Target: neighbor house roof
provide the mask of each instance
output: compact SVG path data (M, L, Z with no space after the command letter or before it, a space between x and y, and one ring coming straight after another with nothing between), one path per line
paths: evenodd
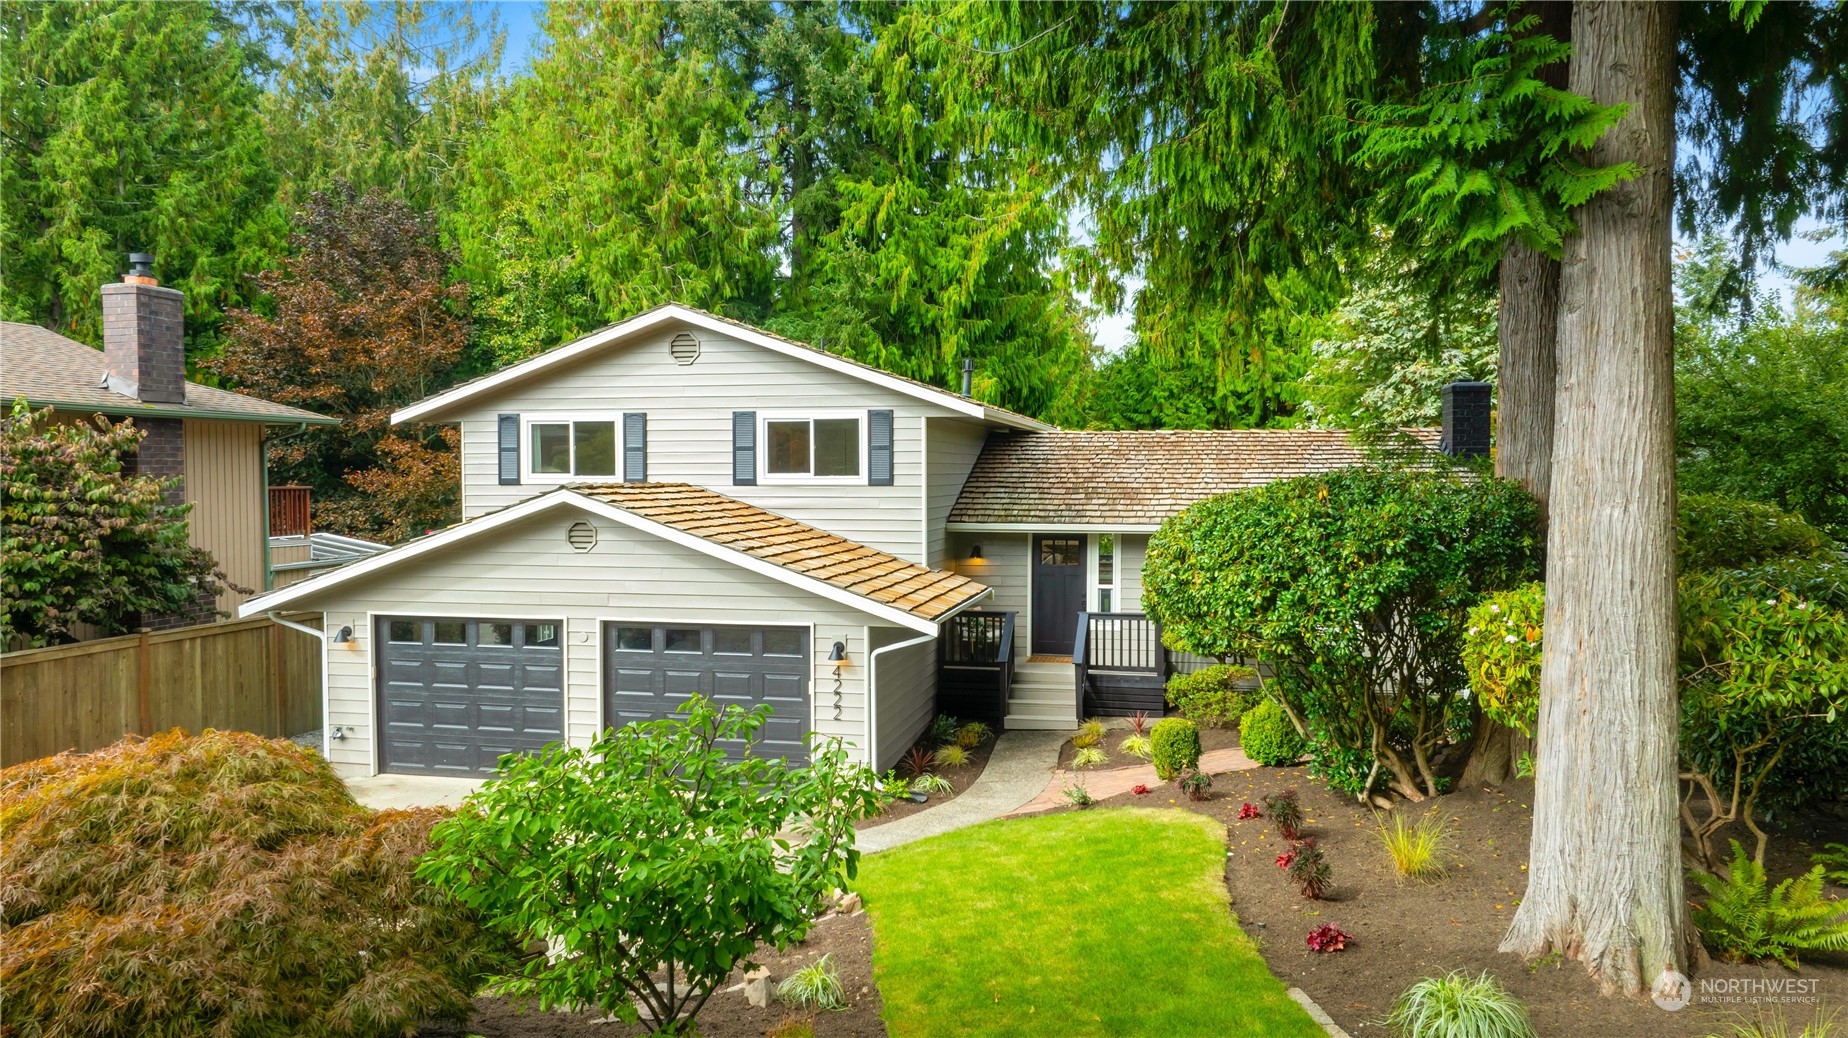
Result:
M0 321L0 397L9 402L23 395L33 407L53 407L59 410L125 416L199 418L284 424L338 425L338 419L230 391L186 382L184 403L148 403L104 387L105 353L36 325Z
M1052 428L1036 419L952 393L942 388L901 376L693 307L670 302L592 332L529 359L459 385L392 413L393 424L416 420L441 421L453 406L509 384L516 383L669 321L678 320L827 368L971 417L1014 428L1031 430Z
M1276 480L1361 464L1367 452L1346 430L1054 431L990 435L948 518L952 525L1152 528L1189 505L1216 494L1259 486ZM1439 430L1410 430L1418 442L1435 447Z
M924 633L935 633L937 623L988 595L989 587L964 576L913 563L703 488L679 483L573 484L468 521L251 600L240 607L240 617L266 612L552 508L574 506L669 540Z

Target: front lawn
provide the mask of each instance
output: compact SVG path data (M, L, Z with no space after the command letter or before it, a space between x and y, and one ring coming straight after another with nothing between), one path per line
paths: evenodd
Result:
M1287 995L1231 916L1223 877L1227 852L1221 825L1191 812L1116 809L997 821L950 833L864 859L858 886L875 923L874 967L892 1036L996 1035L1193 1035L1322 1038L1323 1032Z

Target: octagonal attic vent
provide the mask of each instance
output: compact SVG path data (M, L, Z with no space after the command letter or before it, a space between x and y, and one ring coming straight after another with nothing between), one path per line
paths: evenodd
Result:
M683 332L675 336L670 344L670 354L677 363L684 366L692 364L700 355L700 344L698 339L690 333Z
M597 542L597 533L596 528L587 522L580 521L572 524L567 533L567 539L572 548L581 553L587 552L593 548Z

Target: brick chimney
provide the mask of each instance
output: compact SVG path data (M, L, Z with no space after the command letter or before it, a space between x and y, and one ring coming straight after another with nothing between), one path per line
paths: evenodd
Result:
M1484 382L1460 381L1444 385L1441 390L1442 431L1439 447L1445 453L1459 457L1476 457L1489 455L1491 443L1491 385Z
M185 403L183 293L160 286L152 274L153 255L135 252L130 256L131 270L121 283L103 285L102 297L106 366L109 389L148 403Z

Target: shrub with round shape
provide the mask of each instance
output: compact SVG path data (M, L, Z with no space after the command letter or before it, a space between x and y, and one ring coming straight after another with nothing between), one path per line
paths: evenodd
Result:
M1305 744L1280 704L1271 700L1265 700L1244 714L1238 723L1242 750L1250 759L1266 766L1281 766L1295 763L1302 755Z
M1253 681L1257 672L1252 668L1240 665L1219 664L1188 674L1179 674L1169 680L1166 690L1166 701L1178 710L1182 716L1203 727L1226 727L1234 723L1262 697Z
M486 936L473 913L413 874L433 826L449 812L433 810L372 812L358 805L324 759L285 740L210 730L195 738L176 730L144 740L132 738L91 754L65 754L0 770L0 888L6 891L0 961L8 996L0 1006L0 1031L56 1019L66 1033L190 1036L314 1034L332 1036L402 1034L428 1018L465 1018L481 977L514 964L513 947Z
M1197 768L1202 750L1197 727L1191 722L1183 718L1174 717L1161 720L1152 727L1150 737L1152 761L1158 777L1163 781L1171 781L1185 771Z

